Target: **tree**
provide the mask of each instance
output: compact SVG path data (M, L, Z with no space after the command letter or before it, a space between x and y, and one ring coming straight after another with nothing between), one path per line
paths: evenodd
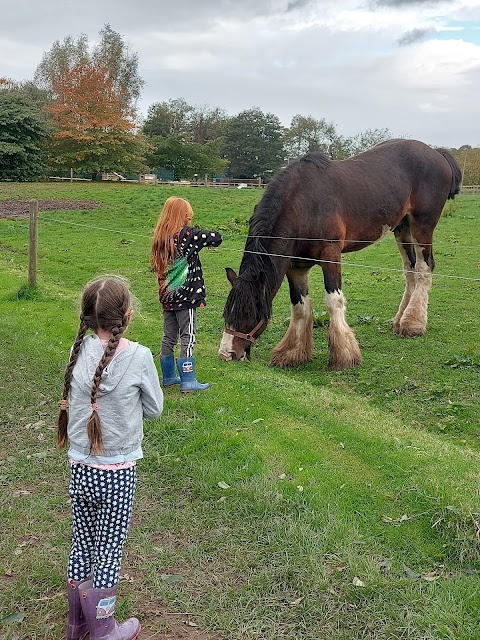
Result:
M335 158L341 142L341 137L336 131L334 123L329 123L324 119L316 119L311 116L303 116L298 114L292 119L290 127L286 132L285 139L285 146L288 158L297 158L309 152L320 152L324 153L330 157Z
M258 107L243 111L227 122L223 148L224 155L229 162L229 170L232 175L239 177L252 178L252 177L270 175L278 170L284 161L283 144L283 138L284 130L277 116L270 113L264 114Z
M43 177L46 171L41 147L42 143L49 133L49 129L42 113L23 96L14 89L6 89L7 84L0 81L0 179L8 179L18 181L34 180Z
M77 171L94 172L105 170L137 170L143 168L142 158L146 150L144 137L135 133L135 123L132 114L126 111L123 94L115 85L108 68L96 66L92 63L86 62L64 71L61 77L52 84L52 92L55 97L47 109L55 130L47 148L50 165L60 170L73 168Z
M164 102L151 105L148 111L148 115L143 126L143 132L149 139L154 148L147 159L150 166L155 169L174 169L176 179L191 178L196 174L201 175L216 175L225 169L227 162L220 157L218 143L223 132L226 119L225 113L220 109L216 108L212 109L208 106L196 107L189 105L182 97Z
M117 95L123 99L123 110L131 113L135 111L137 101L144 83L138 73L138 57L123 41L121 35L112 30L107 23L99 33L99 43L90 51L87 37L82 33L77 39L69 35L62 42L56 41L49 52L44 53L42 60L36 70L34 78L37 85L53 94L55 83L60 82L67 72L86 65L90 65L98 69L103 69Z
M218 139L223 135L227 118L226 113L221 108L211 108L207 105L199 106L191 106L182 97L159 103L155 103L149 107L148 114L143 126L143 131L148 137L175 135L183 136L188 135L195 142L201 144Z
M469 145L463 145L457 150L452 150L452 154L453 154L462 171L463 177L463 184L468 185L476 185L480 184L480 147L472 147Z
M39 87L47 91L51 94L55 83L60 81L65 74L75 67L90 63L90 58L88 46L88 41L86 35L82 34L76 39L70 35L64 38L63 42L55 41L50 51L43 54L42 59L35 72L34 77L35 84Z
M166 136L171 135L186 135L189 131L189 122L188 117L193 108L183 98L179 98L160 103L155 103L149 107L146 121L144 122L143 129L144 134L150 137Z
M175 135L157 136L152 139L153 150L147 157L147 162L152 169L172 169L176 179L192 179L196 174L200 176L206 175L216 175L225 169L227 162L219 157L218 146L214 141L203 145L194 142L187 137Z
M365 151L381 142L392 139L393 135L387 127L383 129L368 129L354 136L344 140L343 149L344 157L349 157Z
M0 91L9 91L14 92L18 95L22 96L27 102L41 110L48 104L50 98L47 91L39 87L32 81L27 81L19 82L8 78L0 77Z
M211 108L206 105L198 107L194 107L189 116L189 129L193 140L201 145L219 139L224 135L227 121L227 116L225 110L218 108Z
M114 31L107 23L99 33L100 40L97 46L92 51L92 63L99 68L106 68L113 88L117 95L124 97L127 109L134 110L144 84L138 72L138 54L131 51L130 47L124 43L121 35Z

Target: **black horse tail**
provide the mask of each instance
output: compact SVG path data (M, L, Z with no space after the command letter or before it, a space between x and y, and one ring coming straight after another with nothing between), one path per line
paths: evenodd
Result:
M461 170L453 156L447 150L443 149L436 149L448 162L451 168L452 172L452 182L450 192L447 199L453 199L460 191L462 180L462 174Z

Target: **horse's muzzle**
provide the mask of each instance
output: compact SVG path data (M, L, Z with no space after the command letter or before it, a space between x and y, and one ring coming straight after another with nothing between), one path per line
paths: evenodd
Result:
M249 360L249 349L238 352L237 351L234 346L234 340L233 336L224 332L220 345L218 353L219 358L225 361L245 361Z

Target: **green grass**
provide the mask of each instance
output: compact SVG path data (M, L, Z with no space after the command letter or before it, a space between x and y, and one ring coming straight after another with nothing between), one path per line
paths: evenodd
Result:
M228 640L476 639L480 621L479 537L480 533L479 477L480 473L479 330L480 274L478 251L480 198L464 196L449 204L437 228L434 249L437 265L430 300L428 333L411 341L393 336L390 323L403 293L402 277L400 263L392 238L344 259L344 290L348 303L348 319L362 347L364 365L351 371L327 372L327 326L316 327L314 361L286 372L268 367L269 352L285 332L289 310L288 289L283 285L274 303L274 317L247 364L221 362L216 355L222 331L222 310L229 288L223 267L239 268L248 220L261 191L188 189L132 185L0 184L0 200L19 198L94 200L100 203L98 210L40 212L37 289L26 287L28 268L28 220L0 220L0 417L1 433L0 638L11 639L61 638L66 612L64 586L70 531L65 454L54 449L54 430L64 365L77 328L78 299L85 281L100 273L118 272L128 277L141 304L128 334L158 353L162 324L155 280L148 268L149 239L164 199L174 193L191 199L197 225L221 230L225 241L217 250L201 252L208 292L207 307L198 313L197 372L200 380L211 382L212 390L183 398L176 389L166 390L164 416L145 425L145 458L139 465L139 484L134 519L123 562L119 616L139 615L147 639L182 633L201 639L216 634ZM312 271L311 294L316 314L322 316L324 292L320 270ZM12 613L24 619L1 622Z

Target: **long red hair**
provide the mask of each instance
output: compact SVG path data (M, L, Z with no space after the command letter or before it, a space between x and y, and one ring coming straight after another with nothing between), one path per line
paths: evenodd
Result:
M189 202L183 198L172 196L166 200L156 225L153 235L151 253L151 268L156 274L160 276L164 274L167 268L168 263L174 260L175 248L174 236L185 226L191 223L193 216L193 211Z

